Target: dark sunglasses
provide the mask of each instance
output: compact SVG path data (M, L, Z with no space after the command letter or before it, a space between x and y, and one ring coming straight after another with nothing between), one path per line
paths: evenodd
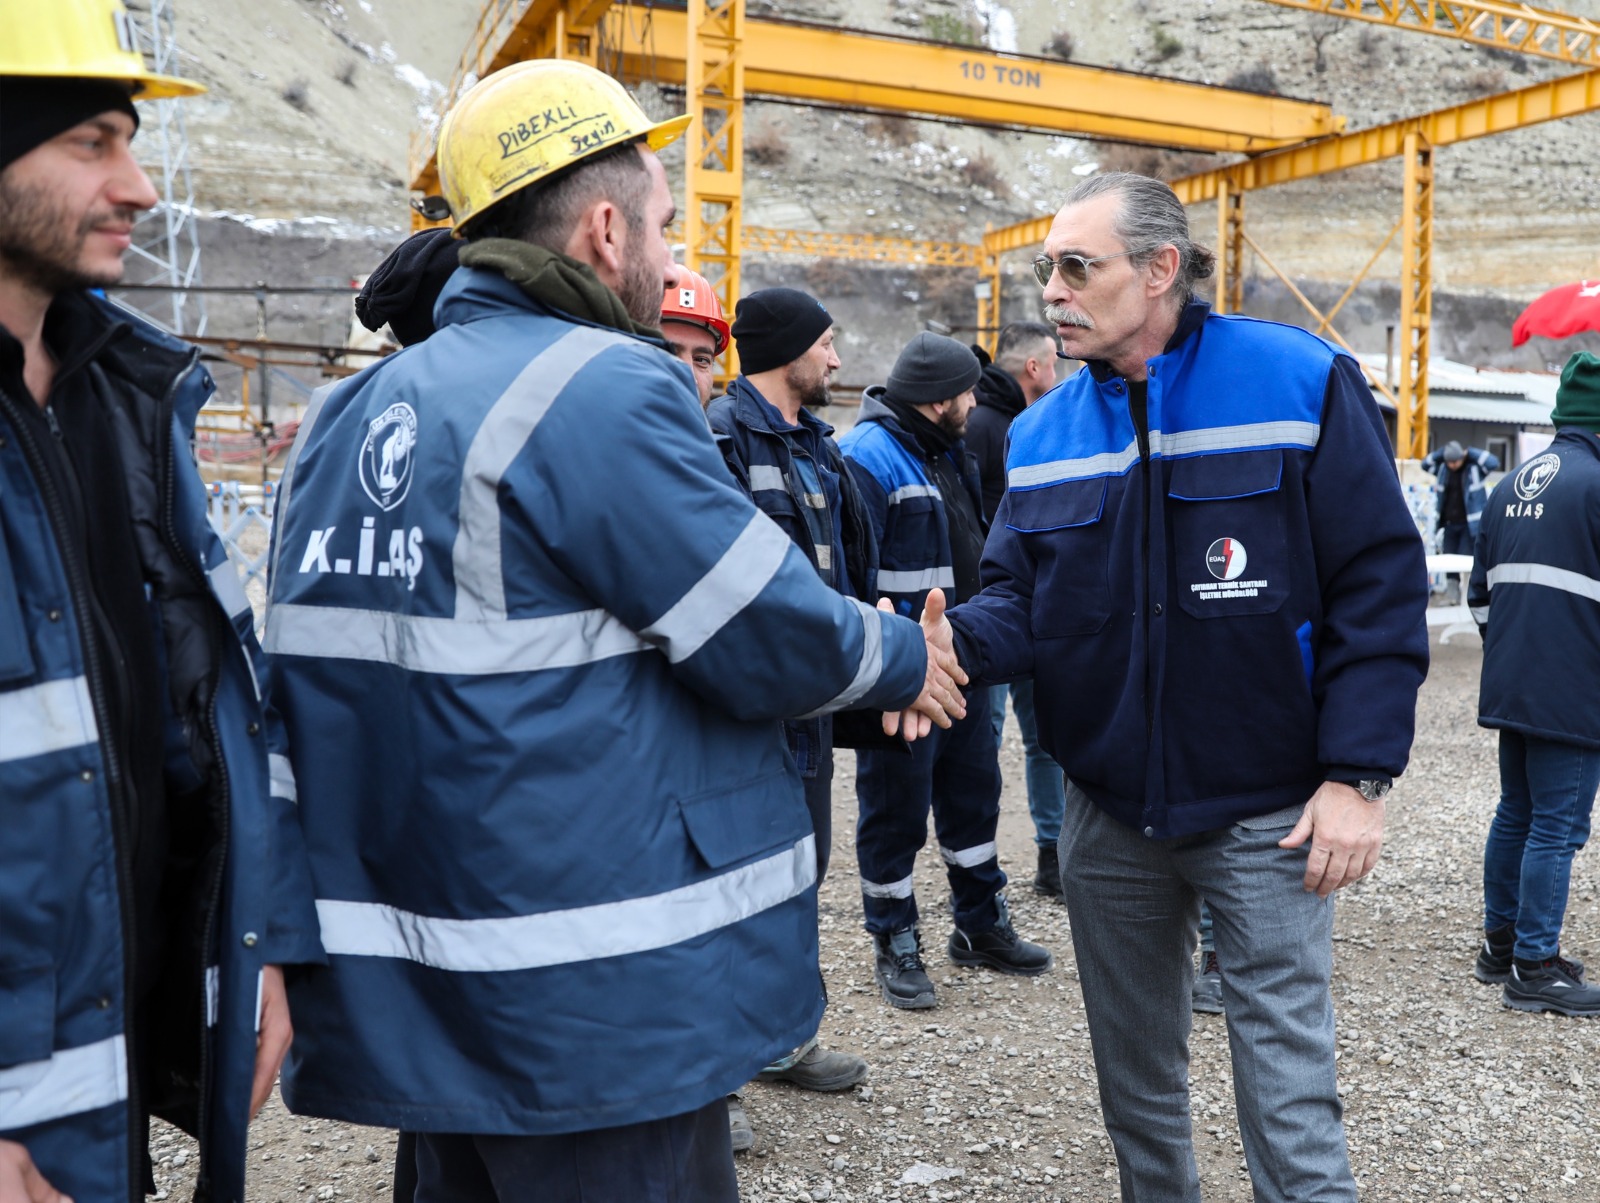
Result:
M1054 259L1043 253L1036 255L1032 262L1035 276L1042 288L1048 285L1054 272L1059 270L1064 281L1072 288L1082 288L1088 283L1090 266L1108 260L1143 253L1151 248L1141 248L1090 258L1075 254L1064 254Z

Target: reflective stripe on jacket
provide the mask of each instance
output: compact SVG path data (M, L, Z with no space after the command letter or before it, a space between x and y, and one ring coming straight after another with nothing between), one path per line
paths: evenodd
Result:
M236 573L207 519L207 499L189 450L196 413L214 388L195 350L116 306L94 299L105 322L129 322L133 333L104 347L93 363L116 407L119 451L128 475L129 503L173 712L167 718L168 809L176 850L166 875L172 914L162 973L148 1002L154 1046L148 1081L130 1080L125 981L126 866L106 785L106 748L100 743L105 683L86 657L80 632L93 603L60 544L61 506L16 408L34 400L0 394L0 1139L19 1139L52 1185L81 1202L142 1198L144 1183L132 1179L130 1094L138 1086L145 1105L201 1137L199 1199L242 1200L248 1106L254 1069L260 970L264 964L310 961L321 957L281 727L256 694L254 622Z
M950 614L983 682L1033 676L1041 744L1103 810L1158 839L1208 830L1305 801L1330 771L1342 767L1396 776L1408 762L1416 694L1427 665L1423 550L1398 485L1381 418L1353 360L1298 328L1210 314L1197 302L1172 343L1148 365L1148 458L1141 455L1124 381L1103 365L1077 373L1019 416L1012 425L1007 492L985 552L983 594Z
M540 1135L622 1125L682 1114L727 1093L813 1034L820 1014L813 832L777 719L852 705L900 707L919 693L926 664L918 629L828 589L801 551L727 477L685 368L654 344L547 310L494 272L462 268L440 297L438 333L324 393L303 424L281 495L267 633L274 696L288 721L330 968L303 974L291 989L296 1033L284 1094L296 1112L421 1131Z
M1561 428L1549 448L1500 481L1490 498L1477 542L1468 600L1485 638L1479 709L1479 724L1572 744L1600 748L1600 514L1600 437L1576 427Z

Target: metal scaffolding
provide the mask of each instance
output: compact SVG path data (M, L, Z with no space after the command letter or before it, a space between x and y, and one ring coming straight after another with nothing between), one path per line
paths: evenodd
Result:
M207 317L203 294L188 291L201 283L201 251L195 217L194 193L189 166L189 147L182 100L168 99L142 103L140 136L134 143L161 199L157 207L143 215L135 227L126 278L129 284L164 284L172 287L167 312L151 314L176 333L200 335L205 333ZM143 54L157 73L182 75L175 35L174 0L136 0L128 6Z

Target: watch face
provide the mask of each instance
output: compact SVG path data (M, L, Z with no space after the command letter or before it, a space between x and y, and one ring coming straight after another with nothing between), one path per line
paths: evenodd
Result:
M1379 800L1385 797L1392 787L1392 782L1374 780L1364 780L1358 783L1358 791L1369 801Z

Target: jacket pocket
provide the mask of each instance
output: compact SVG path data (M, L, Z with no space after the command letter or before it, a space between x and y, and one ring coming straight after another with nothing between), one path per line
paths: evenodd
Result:
M54 967L50 963L28 966L0 967L0 1069L49 1059L53 1050L56 993Z
M10 556L4 529L0 526L0 683L25 679L35 675L35 666L21 607L20 592ZM4 504L4 484L0 481L0 505Z
M1195 618L1210 619L1266 614L1278 611L1288 594L1289 582L1282 494L1282 451L1274 450L1201 456L1175 461L1167 484L1175 582L1181 607Z
M690 842L709 869L721 869L762 854L791 846L812 831L798 779L783 771L726 789L679 800L679 808Z
M1105 625L1111 612L1109 577L1110 547L1109 523L1104 520L1108 478L1098 477L1008 493L1004 504L1007 528L1023 536L1036 566L1031 619L1032 634L1039 638L1095 633Z

